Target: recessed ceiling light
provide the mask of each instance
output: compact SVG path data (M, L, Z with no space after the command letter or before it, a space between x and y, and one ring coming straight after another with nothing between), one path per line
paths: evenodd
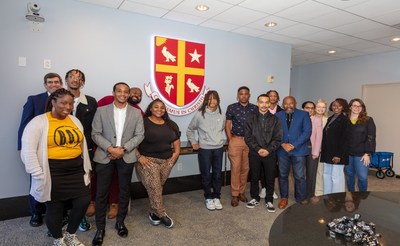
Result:
M328 53L331 54L335 54L336 52L336 50L329 50Z
M201 11L205 11L209 10L209 7L206 5L205 5L199 4L201 5L197 5L195 8L196 10Z
M392 38L391 41L396 42L400 41L400 37L394 37L396 38Z
M277 25L277 23L273 22L268 22L264 25L267 27L273 27Z

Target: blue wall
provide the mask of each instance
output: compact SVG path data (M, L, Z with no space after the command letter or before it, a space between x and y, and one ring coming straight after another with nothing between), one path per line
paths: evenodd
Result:
M400 83L400 71L399 67L400 61L400 52L395 52L383 53L358 57L342 60L302 66L296 67L292 69L291 78L291 90L293 95L297 98L300 103L306 100L310 100L315 101L320 98L326 99L329 103L339 96L350 101L353 98L362 98L362 86L367 85ZM400 174L400 169L397 164L400 160L398 153L400 149L399 133L398 129L393 129L394 124L391 122L396 121L398 113L397 106L398 102L397 98L384 95L373 95L379 98L385 98L385 102L380 105L373 105L378 111L374 112L384 112L384 117L377 118L372 113L377 129L377 151L387 151L394 152L394 162L393 166L396 174ZM367 104L367 109L372 106Z
M0 10L0 40L1 80L0 103L3 114L3 121L0 133L1 140L0 149L1 162L0 183L0 199L28 194L29 179L16 149L16 138L23 105L29 95L44 92L42 77L49 72L57 72L64 78L66 70L77 67L86 73L85 93L98 99L111 93L113 84L122 80L133 86L141 87L150 80L150 44L153 35L158 35L199 42L206 44L206 58L205 85L220 92L223 109L236 100L236 89L242 85L250 87L253 95L250 101L255 102L257 95L271 89L276 89L283 95L289 94L290 76L290 61L291 49L289 45L206 28L159 19L87 4L70 0L37 0L41 7L40 13L46 18L39 32L32 31L32 24L25 19L27 0L3 0ZM182 171L173 170L172 176L198 174L197 160L196 156L182 156L177 162L184 163ZM193 115L181 117L173 117L184 133ZM52 70L43 69L43 59L52 59ZM27 67L18 67L18 61L19 56L27 58ZM140 107L145 108L151 100L145 95ZM276 78L273 84L266 83L267 75L272 75ZM183 141L187 137L183 134Z
M294 67L291 72L291 93L298 99L298 103L307 100L316 101L317 99L322 98L330 102L339 97L350 99L362 96L362 85L373 84L377 84L396 83L400 82L400 71L399 67L400 61L400 51L393 52L362 56L348 59L307 65Z

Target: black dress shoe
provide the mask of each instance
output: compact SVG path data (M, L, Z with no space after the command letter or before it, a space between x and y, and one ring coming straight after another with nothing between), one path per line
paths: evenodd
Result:
M119 236L122 237L127 237L128 233L128 229L125 227L124 223L118 223L118 221L115 225L115 229L116 229Z
M37 227L42 225L43 224L43 220L41 215L35 215L37 214L33 215L32 214L29 224L33 227Z
M101 230L97 230L95 235L92 241L92 245L95 246L101 246L103 243L104 236L105 234L105 230L103 230L99 229Z

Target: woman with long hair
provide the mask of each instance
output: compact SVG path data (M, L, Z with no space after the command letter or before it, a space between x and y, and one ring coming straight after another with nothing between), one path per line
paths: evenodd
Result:
M223 148L225 140L225 114L222 113L220 106L220 99L217 91L211 90L206 93L202 106L194 116L189 125L186 134L194 150L198 150L198 159L204 193L206 208L210 210L219 210L223 208L220 201L221 197L221 192L222 180L221 176L222 172ZM196 140L196 131L198 136L198 140Z
M26 127L22 137L22 143L21 156L27 172L31 174L32 180L30 194L38 201L46 204L46 223L50 233L55 239L52 245L82 245L77 238L75 233L82 219L89 204L90 198L89 184L90 180L89 173L91 169L91 165L84 133L83 127L79 120L71 114L74 107L74 97L71 92L61 87L49 96L47 107L47 112L32 119ZM63 236L62 229L62 221L65 208L73 204L69 214L68 226Z
M173 220L169 217L163 204L162 196L163 186L168 178L172 168L179 156L180 150L180 132L176 123L170 119L164 103L160 99L156 99L149 104L144 115L144 139L137 150L138 163L136 163L136 171L140 179L147 191L150 202L149 220L152 225L158 225L161 223L168 228L172 228L174 224Z
M368 116L364 102L360 99L356 98L351 100L349 104L350 106L350 113L348 117L352 123L349 128L349 163L345 168L348 189L351 193L355 191L355 176L358 180L358 187L359 191L367 191L368 181L368 168L371 161L371 154L375 152L376 144L376 127L373 118Z

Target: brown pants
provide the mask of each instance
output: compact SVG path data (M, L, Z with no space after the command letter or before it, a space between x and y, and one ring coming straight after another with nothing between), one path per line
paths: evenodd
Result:
M245 192L248 177L249 169L249 158L248 160L249 149L245 142L243 137L232 136L229 143L228 150L228 155L231 165L231 196L237 196L240 194Z
M143 168L139 162L136 163L136 172L147 191L150 203L150 212L155 213L159 218L165 215L166 210L163 204L162 198L163 186L168 178L170 173L173 166L168 164L169 159L159 159L150 157L146 157L154 164L150 167Z

